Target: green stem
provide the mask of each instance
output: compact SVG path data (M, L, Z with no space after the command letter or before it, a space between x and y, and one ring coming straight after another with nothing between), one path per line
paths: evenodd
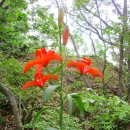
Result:
M75 87L75 86L78 82L82 75L80 73L80 75L75 82L74 82L69 90L69 92L73 90Z
M60 74L61 78L60 76L60 88L61 86L60 93L60 115L59 113L60 121L60 130L63 130L63 60L61 63L62 68ZM61 57L62 55L62 48L61 35L61 27L59 27L59 32L60 44L59 48L60 52Z

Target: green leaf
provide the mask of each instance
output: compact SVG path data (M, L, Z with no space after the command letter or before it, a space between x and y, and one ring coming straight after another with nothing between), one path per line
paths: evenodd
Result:
M73 94L68 94L67 98L68 96L68 107L70 117L72 114L72 106L73 104L72 99L75 100L76 104L80 111L81 116L83 116L84 112L84 105L82 100L80 96L76 93L71 93Z
M44 100L43 98L44 102L46 102L55 90L55 89L60 86L57 85L51 85L47 88L46 88L43 96Z
M84 112L84 105L82 100L80 96L77 94L78 95L73 95L72 97L75 101L80 111L81 116L83 116Z
M5 0L4 5L3 3L2 7L5 7L9 5L10 1L11 0Z
M73 115L72 114L72 98L70 94L67 95L68 100L68 104L69 116Z
M53 74L54 74L62 69L62 65L61 65L57 67L50 73Z

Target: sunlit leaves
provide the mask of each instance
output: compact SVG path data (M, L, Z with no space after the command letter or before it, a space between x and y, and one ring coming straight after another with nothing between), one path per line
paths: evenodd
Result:
M75 4L77 8L79 8L90 1L91 0L75 0Z

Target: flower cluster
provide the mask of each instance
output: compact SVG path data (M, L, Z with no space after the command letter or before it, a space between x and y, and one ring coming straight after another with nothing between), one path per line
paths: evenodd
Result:
M62 57L59 55L54 52L56 51L51 50L47 52L48 51L44 48L40 48L42 49L37 49L36 52L36 59L34 60L29 61L25 66L24 69L24 73L26 73L31 67L35 66L36 68L36 74L34 76L34 80L32 81L30 81L23 85L22 89L25 89L31 86L34 86L43 87L45 83L46 82L51 79L58 80L58 76L56 75L46 74L48 75L43 75L42 69L43 67L47 67L49 63L53 60L57 60L62 61Z
M90 67L91 63L91 60L88 58L84 58L86 57L83 58L79 61L72 61L68 63L68 67L73 67L71 66L76 67L76 69L80 71L80 74L88 74L88 73L92 75L93 77L98 76L101 78L103 78L103 76L98 69Z
M35 66L36 70L36 74L34 74L34 80L32 81L30 81L23 85L22 89L25 89L31 86L34 86L43 87L46 82L51 79L58 80L58 76L57 75L53 75L49 74L45 75L43 74L42 69L43 67L47 67L49 63L53 60L57 60L61 61L63 60L61 56L55 53L55 51L51 50L47 52L48 51L44 48L40 48L42 49L37 49L36 52L36 59L30 61L25 65L24 69L24 73L26 73L31 67ZM67 66L70 67L76 67L76 69L80 71L81 74L88 74L88 73L92 75L93 77L98 76L101 78L103 78L103 77L99 70L95 68L90 67L91 63L91 60L89 58L85 58L85 57L83 58L79 61L70 61Z

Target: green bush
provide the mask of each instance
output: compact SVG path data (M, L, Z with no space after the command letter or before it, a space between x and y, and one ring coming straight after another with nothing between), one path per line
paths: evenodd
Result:
M0 61L0 71L2 76L2 80L4 83L8 83L10 85L14 87L19 87L23 85L28 79L28 77L23 74L23 65L19 65L21 64L14 58L9 58L11 59L6 60L8 59L4 59L1 63Z
M25 84L27 81L32 80L33 80L34 69L29 70L26 75L23 72L23 68L25 64L23 61L20 61L14 58L10 58L8 59L1 54L3 53L0 53L0 73L1 85L2 83L4 87L5 86L9 88L14 94L15 95L22 99L23 100L29 99L30 98L34 98L36 97L40 90L39 89L34 87L28 89L31 91L22 91L21 89L24 83Z
M129 121L130 123L130 107L128 103L122 100L121 100L116 96L111 97L107 98L103 97L105 96L100 96L94 92L85 92L81 94L81 96L83 100L85 108L86 116L86 125L90 127L88 128L94 128L96 130L125 130L128 123Z

